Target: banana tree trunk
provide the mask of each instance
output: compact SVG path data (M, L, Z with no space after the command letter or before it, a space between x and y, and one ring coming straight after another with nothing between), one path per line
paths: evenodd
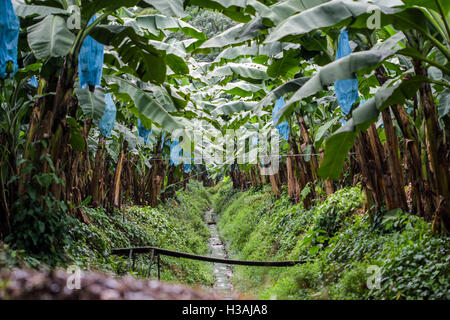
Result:
M45 87L40 88L43 93L55 92L55 96L47 96L40 99L34 108L26 142L26 160L30 160L33 168L30 174L23 176L22 187L19 187L19 192L23 190L23 185L32 183L31 178L37 174L49 173L51 169L49 162L42 159L49 155L54 165L59 163L60 166L67 168L66 164L67 160L64 156L67 152L67 147L70 137L70 126L64 121L69 110L76 110L77 104L72 95L77 67L75 62L72 56L67 56L57 78L52 73ZM44 194L52 190L46 190L45 188L36 186L38 194ZM34 142L34 152L30 154L29 149ZM56 199L59 199L60 190L53 190L57 192ZM45 82L39 84L43 86Z
M330 195L334 193L334 188L333 181L332 181L328 179L324 179L324 183L325 189L327 195ZM322 161L324 156L324 149L320 149L319 151L320 155L320 161Z
M235 189L236 190L240 188L240 183L239 174L238 170L231 170L230 176L231 176L232 181L233 185L233 189Z
M278 174L273 174L269 176L270 181L271 185L272 191L275 195L279 195L280 191L276 175Z
M286 160L288 187L288 193L290 198L292 202L296 203L299 202L300 198L300 189L298 181L296 177L295 170L295 159L293 159L293 157L288 155L288 156Z
M422 164L420 153L420 148L416 132L410 122L404 107L400 105L392 105L392 110L405 140L405 169L407 178L412 190L412 212L416 212L419 216L431 219L433 204L431 193L426 191L429 187L423 173Z
M377 179L377 177L381 178L383 173L378 170L372 153L372 149L369 141L369 137L367 132L359 132L359 139L355 143L355 150L357 155L357 159L361 170L362 180L362 184L366 194L369 205L368 207L371 208L371 204L375 204L377 207L381 207L384 203L383 198L383 189L380 183L381 179Z
M398 152L399 152L398 140L396 132L392 122L390 108L388 108L382 111L382 115L386 137L385 150L390 174L389 179L392 184L393 203L392 205L397 208L400 208L405 211L408 211L408 208L406 199L405 188L404 189L405 184L403 174L403 168L402 168Z
M187 184L189 180L189 173L185 173L184 170L182 170L183 174L183 178L182 183L184 192L186 190Z
M6 191L5 187L6 185L3 180L3 175L1 171L0 174L0 188L1 198L0 225L0 239L4 239L6 236L10 234L11 230L10 219L10 215L8 202L6 196ZM3 163L1 160L0 164L0 168L3 168Z
M424 83L419 90L420 102L424 114L425 128L425 139L430 175L430 179L431 188L435 195L435 207L439 210L436 210L434 219L433 230L436 231L442 227L443 231L450 232L450 210L447 208L450 203L450 192L449 188L450 174L450 170L448 160L446 156L448 153L447 146L444 142L444 136L438 121L437 110L429 83ZM413 61L416 74L421 76L428 77L427 70L423 68L420 61Z
M315 150L312 140L309 135L307 126L303 117L297 114L297 118L300 129L300 132L304 142L307 145L311 145L311 153L314 154L316 153ZM311 156L310 161L311 173L312 177L311 181L313 181L317 180L317 174L318 164L317 160L315 156Z
M157 176L157 172L159 169L159 161L155 161L152 168L152 172L150 176L149 183L150 181L149 196L149 203L151 207L155 207L157 204L157 186L159 182Z
M126 140L124 140L122 149L120 153L118 162L116 168L114 180L113 195L113 206L116 208L120 208L120 204L121 204L120 200L121 188L121 177L123 165L124 158L127 151L127 148L128 144Z
M402 167L398 154L399 150L398 141L395 128L393 125L390 111L390 107L382 111L382 115L386 137L385 150L389 172L389 174L384 176L386 191L390 193L386 195L386 200L388 209L402 208L404 211L408 211L408 209L404 187L405 185ZM387 79L384 67L380 66L375 73L378 81L382 86ZM392 193L392 197L388 196Z
M101 192L101 187L103 180L103 169L102 171L104 160L104 153L105 141L103 137L99 137L98 147L95 158L94 169L92 181L91 185L92 205L94 208L98 207L101 203L102 196Z
M300 193L307 184L308 183L307 168L307 164L304 160L302 156L300 156L300 150L297 143L294 138L290 138L290 144L294 154L298 155L294 157L296 166L296 177L298 182ZM309 193L303 200L304 208L308 209L312 206L312 193Z
M251 166L250 169L250 179L252 187L254 187L254 188L258 187L258 178L255 172L255 170L254 166Z
M263 169L261 165L261 164L258 163L258 169L260 174L261 180L262 185L265 185L266 183L266 176L260 173L264 172L263 171Z

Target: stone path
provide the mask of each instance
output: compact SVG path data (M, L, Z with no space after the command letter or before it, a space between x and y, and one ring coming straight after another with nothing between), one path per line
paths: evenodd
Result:
M226 298L230 299L233 294L233 286L231 281L233 274L231 265L222 264L220 263L214 263L214 270L215 280L214 289ZM212 257L221 258L228 258L227 252L224 244L220 238L219 232L218 232L214 213L212 208L205 213L205 219L210 229L211 235L210 239L209 239L211 254Z

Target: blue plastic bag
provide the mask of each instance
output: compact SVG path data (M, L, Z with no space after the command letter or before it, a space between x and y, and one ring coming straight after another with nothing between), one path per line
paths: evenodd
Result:
M288 141L290 132L289 123L286 121L279 123L276 127L278 131L280 136L286 141ZM285 104L284 98L280 97L275 103L275 105L272 114L274 124L278 121L279 117L274 116L282 109L282 108Z
M114 127L115 122L116 118L116 113L117 111L116 106L112 98L110 93L106 93L105 96L105 104L106 104L104 113L100 121L99 122L99 127L101 134L105 137L109 137L111 136L111 132Z
M173 165L178 166L180 163L182 159L182 149L177 139L174 139L170 145L170 164L175 164Z
M36 76L33 76L30 78L28 83L32 86L36 88L38 87L38 82Z
M184 152L184 157L182 158L183 162L184 170L185 173L189 173L189 172L191 168L191 163L193 159L191 153L186 151L182 151ZM189 163L184 163L185 159L189 159L190 160Z
M20 23L18 18L15 13L13 6L10 0L1 0L0 3L0 70L0 78L5 79L9 77L13 77L18 70L17 58L18 52L18 39L20 28ZM7 64L12 62L12 72L7 72Z
M103 66L104 58L104 46L100 43L93 39L91 36L87 36L83 42L80 50L79 57L79 71L80 87L83 88L88 85L95 86L100 86L101 82ZM96 17L95 14L89 21L88 25L95 21Z
M138 134L141 139L147 144L149 141L150 136L153 130L145 128L143 124L142 123L138 117Z
M173 165L178 166L183 160L184 162L183 155L183 151L177 139L174 139L170 145L170 164L175 164ZM184 172L187 173L190 171L191 165L190 163L184 163ZM191 153L189 152L185 152L185 157L187 158L191 158Z
M342 114L346 115L349 113L354 102L358 101L358 80L355 78L351 79L345 79L336 81L334 84L336 94L339 105L341 108ZM337 52L335 60L337 60L343 57L350 55L352 52L349 41L348 34L347 30L342 29L340 33Z

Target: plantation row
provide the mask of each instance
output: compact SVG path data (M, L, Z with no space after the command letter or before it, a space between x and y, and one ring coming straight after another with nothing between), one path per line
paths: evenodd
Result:
M280 195L284 185L293 204L301 202L307 210L314 205L314 199L322 199L342 188L361 184L365 194L364 210L373 221L378 214L398 209L419 216L432 223L432 232L447 233L450 229L449 104L450 36L450 4L443 0L361 1L339 0L328 1L218 0L141 0L91 0L17 1L0 1L0 79L1 92L0 141L1 149L0 232L2 240L33 252L51 252L61 247L63 218L68 215L89 223L83 207L105 207L110 214L125 204L149 205L154 207L170 198L193 177L208 186L230 175L235 189L246 189L270 184L273 194ZM280 168L267 175L261 173L274 168L273 162L260 158L256 164L238 163L237 158L252 151L255 133L267 135L275 127L280 137ZM225 149L228 129L241 131L233 153L234 161L223 163L212 158L207 164L182 163L181 159ZM186 138L182 140L173 133L179 129L204 133L201 144Z
M285 189L278 198L273 195L269 186L261 189L252 189L243 192L233 189L231 184L222 182L209 190L212 202L219 217L218 227L227 243L232 258L248 260L277 261L297 259L305 263L289 268L265 268L238 266L233 268L233 283L236 290L261 299L336 300L395 299L449 299L450 285L448 281L450 238L431 234L431 226L420 218L398 210L385 215L380 212L373 221L363 210L365 196L360 185L342 188L323 200L315 201L310 208L305 208L301 202L293 206Z

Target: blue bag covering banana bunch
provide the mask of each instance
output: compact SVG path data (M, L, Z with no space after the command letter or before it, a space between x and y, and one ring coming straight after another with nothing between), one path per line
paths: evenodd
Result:
M100 86L101 82L104 58L104 45L94 40L91 36L87 36L82 45L80 50L79 57L79 71L80 87L83 88L87 86L95 87ZM96 18L95 14L90 20L88 24L91 24Z
M28 84L36 88L38 87L38 81L36 77L37 76L33 76L29 79L28 83L30 83Z
M150 129L145 128L143 124L142 123L138 117L138 134L141 139L147 144L149 141L149 140L152 130Z
M13 77L18 70L17 58L18 52L18 39L20 28L20 23L18 18L15 13L14 9L10 0L0 0L0 74L0 78L3 79Z
M289 130L290 132L289 123L286 121L279 123L276 127L278 131L280 136L286 141L288 141L289 137ZM275 103L275 105L272 114L274 124L278 121L279 117L275 117L275 116L281 109L285 104L285 100L281 96Z
M110 93L106 93L105 96L105 104L106 102L105 110L102 117L99 122L99 127L101 134L105 137L109 137L111 136L111 132L114 127L115 122L116 118L116 113L117 111L116 106L112 98Z
M341 108L342 114L346 115L349 113L354 102L358 101L358 82L356 78L351 79L345 79L336 81L334 84L336 94L339 105ZM337 60L341 58L351 54L352 50L350 46L347 30L342 29L340 33L337 52L335 60Z
M175 164L173 165L177 166L180 164L183 159L182 157L183 151L177 139L174 139L171 144L170 147L170 164ZM190 171L191 164L190 163L186 163L185 165L184 163L184 172L187 173ZM189 158L191 157L191 153L187 152L185 152L185 156Z

